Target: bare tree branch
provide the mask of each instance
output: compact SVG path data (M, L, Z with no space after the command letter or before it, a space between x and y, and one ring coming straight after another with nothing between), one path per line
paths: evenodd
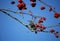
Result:
M13 19L14 19L25 26L28 28L30 27L28 25L24 23L20 20L15 17L14 17L10 14L0 9L0 11L9 16Z

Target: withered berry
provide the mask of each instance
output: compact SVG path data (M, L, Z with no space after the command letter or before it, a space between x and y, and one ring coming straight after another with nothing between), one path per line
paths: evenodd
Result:
M43 10L46 8L43 6L41 6L40 9Z
M36 3L32 2L34 3L31 3L31 6L34 7L36 6Z
M36 2L36 0L29 0L32 2Z

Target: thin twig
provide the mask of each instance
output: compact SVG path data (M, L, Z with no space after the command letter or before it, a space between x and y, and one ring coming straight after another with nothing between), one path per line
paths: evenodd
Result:
M60 26L60 23L57 24L52 26L47 26L47 28L52 28L58 26Z
M18 13L18 12L8 9L0 9L1 10L10 11L8 12Z
M8 13L0 9L0 11L9 16L13 19L14 19L25 26L29 29L29 26L28 25L24 23L20 20L15 17L14 17Z
M19 12L8 9L0 9L1 10L12 12L16 14L20 13ZM35 17L40 18L40 16L31 15L34 17L35 19ZM23 14L30 15L30 14L23 12L21 13Z

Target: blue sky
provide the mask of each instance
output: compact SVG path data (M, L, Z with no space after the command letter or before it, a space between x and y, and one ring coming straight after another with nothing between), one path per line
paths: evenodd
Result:
M43 33L43 32L35 34L34 32L30 32L27 28L15 20L4 14L5 13L0 12L0 40L3 41L60 41L60 36L58 39L53 36L55 35L48 33ZM30 4L29 0L22 0L26 3L27 7L27 10L22 11L24 12L28 12L28 10L31 10L35 16L36 15L41 16L45 16L47 18L46 22L45 20L43 24L46 26L54 25L60 22L60 20L59 22L60 18L57 19L53 17L53 12L49 12L48 9L47 5L46 8L46 9L42 11L41 11L39 7L42 6L46 6L44 5L37 0L36 3L37 4L36 7L32 8L30 5ZM17 6L18 2L17 0L13 0L16 2L16 4L12 5L10 3L12 0L0 0L0 8L2 8L9 9L10 7L10 9L16 11L21 11L19 10L18 10ZM55 10L60 13L60 7L59 3L60 5L60 0L47 0L49 1L45 0L41 0L43 1L50 5L53 5L51 6L57 8ZM26 15L24 15L24 19L19 15L15 14L11 12L9 12L10 14L16 17L21 20L27 24L28 24L27 20L31 18L30 17ZM54 29L59 32L60 32L60 28L59 27L55 27Z

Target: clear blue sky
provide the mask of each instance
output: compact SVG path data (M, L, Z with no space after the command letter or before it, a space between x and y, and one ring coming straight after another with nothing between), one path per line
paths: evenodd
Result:
M0 12L0 40L3 41L60 41L60 36L58 39L53 36L55 35L48 33L41 33L43 32L35 34L34 32L30 32L27 28L15 20L4 14L5 13ZM27 10L22 11L24 12L28 12L28 10L31 10L32 11L34 15L43 16L44 16L48 19L43 23L45 26L48 26L56 24L60 22L60 20L59 22L60 18L56 19L53 17L53 12L49 12L48 9L48 7L46 7L46 9L42 11L38 8L41 6L46 6L44 5L37 0L36 3L37 4L36 7L32 8L30 5L30 4L29 0L23 0L27 5ZM18 1L17 0L13 0L16 2L16 4L12 5L10 3L12 0L0 0L0 8L10 9L9 8L12 10L17 11L18 10L19 11L17 7ZM59 12L60 14L60 0L41 0L47 3L48 4L52 5L52 7L55 7L57 12ZM27 23L27 20L31 17L24 15L24 17L26 18L22 19L22 17L16 14L9 12L11 14L19 19L20 19L24 21L23 22ZM60 32L60 28L59 27L55 27L54 29L59 32ZM29 17L29 18L28 19L28 17Z

